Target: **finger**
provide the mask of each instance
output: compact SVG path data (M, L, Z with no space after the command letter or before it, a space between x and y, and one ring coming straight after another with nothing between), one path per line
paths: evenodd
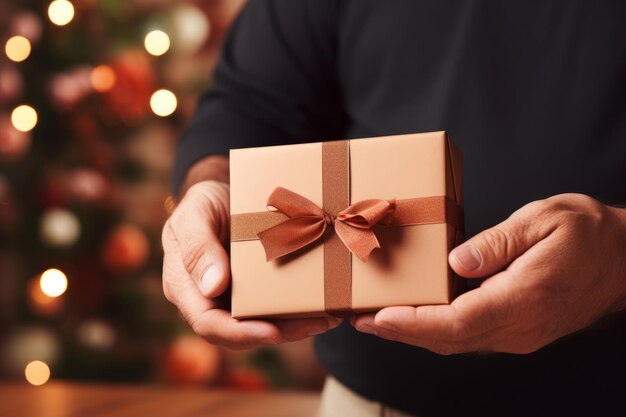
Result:
M449 263L453 270L462 277L477 278L488 276L503 270L514 260L525 252L531 247L549 235L557 227L536 220L536 204L532 203L519 210L506 220L496 226L486 230L473 237L449 253Z
M289 341L293 341L320 334L337 327L342 321L341 319L333 317L325 317L320 318L293 319L277 320L273 321L275 325L279 328L283 337Z
M199 313L191 324L193 331L200 335L213 344L219 344L234 349L246 349L261 345L273 345L287 341L283 336L279 328L274 324L270 322L259 320L239 320L233 319L230 312L226 310L217 309L213 309Z
M228 286L230 278L229 258L216 233L218 228L215 223L214 217L206 212L206 207L201 207L195 202L184 205L182 204L172 216L166 226L170 228L180 247L183 265L204 296L215 297L223 293Z
M459 296L451 305L446 305L411 307L389 307L381 310L373 316L367 315L355 319L355 326L357 330L375 334L393 340L408 339L421 341L421 345L427 345L433 343L453 343L462 346L466 344L468 349L476 347L471 342L479 336L484 335L509 323L514 322L518 309L519 300L514 291L504 282L506 278L503 273L491 278L492 282L488 286L484 286ZM485 340L486 345L491 341Z
M164 292L169 300L176 305L184 319L196 333L204 337L210 342L234 348L246 348L261 344L276 344L284 341L278 327L271 323L257 320L239 321L232 319L228 311L217 309L218 305L216 301L203 296L185 270L180 257L180 253L176 245L168 245L165 251L163 277ZM164 244L167 243L167 236L164 232Z

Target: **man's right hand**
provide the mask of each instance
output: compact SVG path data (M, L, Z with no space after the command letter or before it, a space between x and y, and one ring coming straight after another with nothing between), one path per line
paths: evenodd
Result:
M163 273L163 287L166 298L177 306L182 316L195 332L211 343L226 346L233 349L243 349L297 340L326 331L339 325L341 319L329 318L316 318L264 321L260 320L237 320L232 318L230 313L218 298L227 288L230 281L229 259L224 247L229 237L229 185L218 181L203 181L191 186L180 203L164 226L162 240L164 252Z

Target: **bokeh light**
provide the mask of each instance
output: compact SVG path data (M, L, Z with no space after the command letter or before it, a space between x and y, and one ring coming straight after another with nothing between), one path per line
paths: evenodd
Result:
M169 90L162 89L155 92L152 96L150 101L150 105L153 112L157 115L163 117L169 116L176 110L177 106L177 99L175 95Z
M73 5L70 1L66 0L55 0L50 3L48 10L48 15L51 22L59 26L63 26L71 22L74 17L75 10Z
M91 73L91 83L94 89L99 92L104 92L108 91L112 89L116 82L116 76L114 70L110 67L106 65L101 65L94 68Z
M33 129L36 125L38 120L38 116L36 110L30 106L26 105L20 105L14 109L11 115L11 121L15 129L16 129L22 132L27 132Z
M170 39L168 35L164 32L160 30L153 30L146 35L144 42L145 49L152 55L156 56L160 56L164 54L169 50L170 46Z
M57 297L61 295L66 291L68 283L66 275L62 271L52 268L54 269L49 269L42 273L40 280L40 286L43 293L50 297Z
M26 38L22 36L13 36L6 41L5 48L5 53L9 59L15 62L21 62L25 60L30 56L31 50L31 45L30 41Z
M47 364L41 361L37 360L29 363L26 365L24 373L27 381L31 384L37 386L43 385L49 380L50 376L50 370Z

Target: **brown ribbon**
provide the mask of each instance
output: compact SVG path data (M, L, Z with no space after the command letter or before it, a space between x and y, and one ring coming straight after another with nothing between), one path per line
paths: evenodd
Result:
M278 187L272 193L267 201L268 209L285 214L289 219L259 232L258 236L265 249L267 262L293 252L321 238L328 227L333 226L336 233L347 248L361 260L365 261L373 249L381 247L371 227L379 222L383 224L395 210L395 200L381 200L373 199L360 201L341 211L335 216L325 212L311 201L300 195L284 188Z
M445 196L439 196L397 200L365 200L350 205L349 150L349 141L322 142L322 172L323 208L317 207L313 202L298 194L278 186L270 196L267 203L269 211L264 212L236 214L231 216L231 241L260 239L265 249L268 261L283 256L322 238L329 226L333 225L336 233L330 233L324 243L324 288L326 312L336 316L352 315L351 302L352 295L351 252L364 261L373 249L381 246L371 228L376 225L403 226L442 223L449 223L458 230L462 228L462 211L456 202Z

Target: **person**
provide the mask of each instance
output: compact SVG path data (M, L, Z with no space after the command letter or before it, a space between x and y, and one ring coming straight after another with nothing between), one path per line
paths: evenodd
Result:
M418 1L334 0L251 0L226 38L212 88L202 96L195 115L179 144L174 171L174 188L182 198L163 230L164 263L163 284L166 297L177 306L194 331L211 342L235 349L287 342L314 335L318 356L331 376L324 390L320 415L625 415L623 396L626 391L626 208L620 207L626 197L626 2L569 0L515 1L504 2L433 0ZM264 321L232 319L228 310L229 262L227 250L229 219L228 149L430 131L447 130L464 155L466 242L450 252L449 264L472 287L449 305L391 307L343 321L321 318Z

